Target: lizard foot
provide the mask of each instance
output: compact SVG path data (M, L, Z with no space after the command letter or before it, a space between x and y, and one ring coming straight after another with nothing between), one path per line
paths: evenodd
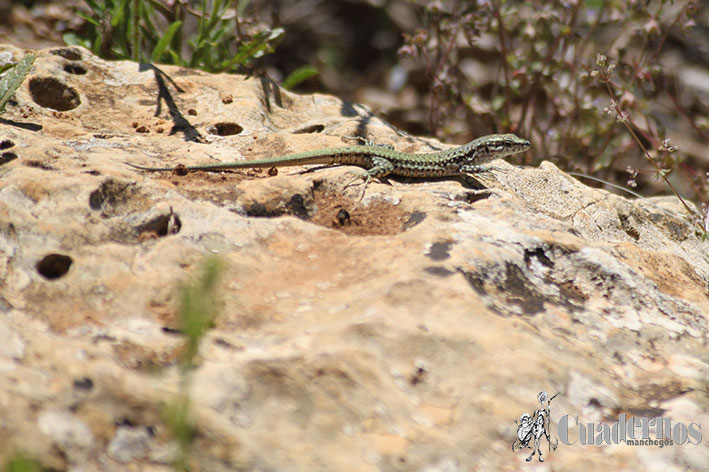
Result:
M367 172L358 174L354 172L350 172L350 174L356 176L342 188L344 190L354 185L358 185L363 184L362 191L358 201L359 203L363 200L367 187L372 178ZM357 182L362 181L364 182Z

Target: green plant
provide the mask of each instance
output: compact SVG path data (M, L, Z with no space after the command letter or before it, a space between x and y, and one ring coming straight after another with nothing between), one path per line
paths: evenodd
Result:
M84 37L72 32L64 34L65 43L84 46L103 58L173 64L213 72L236 72L253 68L256 60L274 52L285 33L283 28L266 26L255 21L246 13L252 0L202 0L199 9L192 8L184 1L163 2L156 0L84 0L91 13L78 12L87 22L87 32ZM291 88L318 72L311 67L305 66L291 73L283 82L286 88Z
M177 454L174 461L175 470L180 471L186 471L190 470L189 459L191 446L195 436L195 428L191 412L191 401L189 396L186 392L182 391L168 404L163 412L163 417L172 437L178 445Z
M39 463L23 453L19 452L16 452L8 459L3 468L4 472L41 472L43 469Z
M211 72L233 72L266 54L272 53L284 34L283 28L252 25L248 29L240 19L250 0L224 0L202 1L200 9L193 9L185 2L163 2L156 0L85 0L92 14L79 13L87 22L88 29L86 37L81 37L74 33L65 33L64 40L69 44L79 44L106 58L159 62L201 69Z
M191 413L191 402L189 394L192 371L195 367L200 342L211 327L216 319L218 313L217 302L215 296L216 287L222 268L222 262L216 258L208 258L203 264L200 277L191 283L183 286L180 291L179 322L179 331L186 337L180 361L180 390L174 400L167 405L163 415L165 422L178 446L178 452L175 462L176 470L185 471L189 470L189 459L191 446L195 435L195 431Z
M9 64L0 71L3 75L0 78L0 114L5 111L5 106L28 74L34 62L36 56L33 54L27 54L15 65Z
M657 117L667 113L663 100L673 106L675 119L685 121L695 133L695 139L708 143L707 126L681 107L661 65L660 56L670 34L681 34L692 27L698 4L693 0L678 2L659 0L616 2L610 0L488 1L439 0L420 3L425 27L405 37L405 44L400 50L401 55L421 59L431 86L429 97L429 127L434 134L455 135L454 123L461 119L480 128L478 132L511 131L532 139L534 160L552 159L564 169L578 169L611 180L619 180L634 156L650 157L654 165L653 171L679 197L679 192L666 176L680 168L684 189L691 189L698 200L706 204L709 200L709 183L669 145L662 146L667 141L666 121ZM476 88L475 76L461 67L470 51L484 41L495 51L499 75L491 89ZM597 81L596 54L604 51L613 52L617 80ZM628 133L607 118L604 109L609 94L622 116ZM659 155L652 158L648 152L650 148L658 149Z
M701 215L697 215L695 211L691 208L677 190L668 177L674 164L673 155L679 148L670 144L670 139L665 139L657 149L658 156L654 158L639 136L639 128L634 122L630 114L622 109L620 104L615 100L614 85L612 81L613 72L616 66L614 62L609 62L604 55L598 53L595 64L599 67L591 72L591 76L597 77L605 86L610 99L610 106L603 109L607 114L616 116L616 121L623 124L640 149L647 160L655 169L654 173L656 177L662 179L666 184L679 199L689 214L698 217L698 222L704 233L702 238L706 240L709 223L709 214L701 222ZM639 171L629 166L628 172L631 176L627 184L632 187L637 187L636 179Z
M180 331L186 338L186 344L181 361L182 365L186 369L192 368L196 357L200 341L213 324L217 316L218 311L214 293L222 266L220 260L216 258L209 258L203 264L201 276L193 283L184 285L180 291L179 326Z

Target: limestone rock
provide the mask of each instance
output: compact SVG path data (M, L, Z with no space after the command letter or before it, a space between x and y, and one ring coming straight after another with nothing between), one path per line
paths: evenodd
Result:
M199 363L189 388L196 431L190 461L202 470L389 471L523 470L531 449L512 453L520 414L538 409L537 393L557 394L550 406L552 439L558 435L557 424L566 414L584 424L614 423L621 414L704 426L700 445L649 446L561 444L551 453L543 441L544 470L707 470L709 430L707 315L709 311L709 243L701 241L682 207L672 198L632 200L584 186L549 163L525 169L497 160L481 191L457 180L423 181L400 179L371 183L360 202L361 187L343 188L354 169L341 167L305 173L296 168L211 173L144 173L125 164L157 166L225 162L351 144L346 138L365 130L368 138L412 153L444 148L434 141L401 136L365 108L322 95L302 96L267 87L258 79L100 60L79 47L40 50L35 65L0 122L0 458L21 449L55 470L124 470L129 462L144 470L166 470L176 454L162 411L180 389L178 361L184 340L175 332L180 284L194 276L206 255L218 254L226 266L218 285L220 315L200 346ZM19 60L24 51L0 45L0 52Z

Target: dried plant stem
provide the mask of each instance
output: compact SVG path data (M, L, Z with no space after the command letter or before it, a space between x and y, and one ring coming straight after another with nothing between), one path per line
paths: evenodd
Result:
M140 26L139 22L140 16L139 12L140 4L140 0L133 0L131 12L132 22L132 60L135 62L140 62Z
M508 61L508 51L506 45L506 38L503 20L500 10L500 2L496 1L494 7L494 13L498 23L498 34L502 59L502 63L505 81L503 89L505 97L503 104L503 108L505 116L510 117L509 108L509 104L511 103L510 82L510 75Z
M690 215L696 215L696 212L689 207L678 191L667 177L667 173L652 157L649 152L640 139L633 128L629 124L626 118L623 117L623 111L616 107L616 112L620 118L620 120L629 132L637 144L641 149L645 157L653 166L658 171L655 173L661 177L672 191L678 198ZM610 98L614 101L614 95L607 79L603 81L605 85Z

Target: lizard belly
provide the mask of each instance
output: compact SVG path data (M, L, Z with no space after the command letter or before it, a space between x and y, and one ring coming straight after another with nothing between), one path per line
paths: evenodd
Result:
M396 167L393 173L400 176L409 177L418 177L422 178L429 177L441 177L455 175L459 172L454 172L440 166L420 164L416 165L407 165L403 166L399 164Z
M361 154L341 154L333 156L331 163L333 164L350 165L355 165L363 167L368 169L374 166L373 165L372 159L370 156Z

